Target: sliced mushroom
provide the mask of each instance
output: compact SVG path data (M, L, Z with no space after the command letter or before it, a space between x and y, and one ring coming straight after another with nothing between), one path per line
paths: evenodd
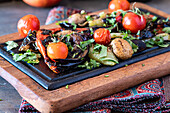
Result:
M86 21L85 15L82 15L78 13L72 15L68 18L68 22L71 23L77 24L82 23Z
M111 45L113 49L114 54L119 58L123 60L125 60L132 57L133 53L133 50L130 44L125 40L120 38L115 38L117 39L112 40Z

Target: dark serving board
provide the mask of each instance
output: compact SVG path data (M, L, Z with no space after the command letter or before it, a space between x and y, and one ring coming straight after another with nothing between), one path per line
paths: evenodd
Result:
M125 66L139 61L144 60L151 57L170 51L170 47L164 48L156 47L149 49L147 49L141 52L134 54L132 58L124 61L122 61L114 66L110 67L111 66L102 66L98 68L91 70L84 69L80 68L68 70L59 74L57 74L51 71L48 67L43 61L43 59L41 59L39 64L37 65L27 64L29 63L23 62L15 62L12 58L12 54L11 56L10 52L15 52L16 50L11 51L7 52L5 46L6 46L5 44L1 44L0 47L0 55L13 65L26 74L30 77L37 82L46 89L49 90L53 90L60 87L77 82L78 81L86 79L92 77L108 72ZM16 40L16 42L20 44L22 40Z

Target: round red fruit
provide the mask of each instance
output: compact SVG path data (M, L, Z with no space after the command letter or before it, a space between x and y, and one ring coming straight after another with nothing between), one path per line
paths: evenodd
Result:
M40 28L40 22L38 18L34 15L27 15L23 17L18 21L17 28L19 33L21 37L26 37L28 34L29 30L33 30L31 31L35 30L39 30Z
M123 18L123 22L122 20L123 27L127 30L129 30L133 33L137 33L139 30L143 30L146 26L146 20L144 16L142 15L138 15L132 12L129 12L128 14L127 12Z
M130 8L130 3L126 0L114 0L110 1L110 2L108 6L108 9L111 14L113 11L116 11L120 9L126 11L124 10L129 10Z
M94 39L96 43L104 45L108 45L109 44L111 40L111 36L109 30L108 30L104 28L101 28L97 29L94 33Z
M62 42L59 42L55 43L50 43L47 48L47 54L49 58L50 56L50 59L66 59L68 54L68 48L66 44Z

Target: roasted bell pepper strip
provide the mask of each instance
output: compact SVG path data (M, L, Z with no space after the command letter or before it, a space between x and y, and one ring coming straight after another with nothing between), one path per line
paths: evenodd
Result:
M54 29L49 29L52 31L51 34L47 34L45 35L43 34L43 30L38 30L36 36L36 44L40 53L41 53L44 59L44 61L51 70L56 73L59 73L59 69L58 71L59 68L56 66L54 66L52 62L56 63L55 62L55 60L49 58L47 55L46 47L43 45L43 41L49 36L50 36L57 31L59 31L64 30L60 28L56 28ZM80 28L75 30L77 30L77 32L79 32L84 31L89 29L85 28Z
M55 66L51 65L49 57L47 55L46 51L46 47L44 47L44 44L43 46L42 41L48 37L50 35L43 35L42 32L44 32L40 30L38 31L36 36L37 36L36 40L36 44L40 53L41 53L44 59L44 61L51 70L56 73L60 73L59 72L57 68L57 66Z

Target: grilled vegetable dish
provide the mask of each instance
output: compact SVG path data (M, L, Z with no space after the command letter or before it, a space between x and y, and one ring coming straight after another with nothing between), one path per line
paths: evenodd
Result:
M133 10L126 10L128 11L118 10L111 13L105 13L103 12L97 15L87 15L84 10L80 13L74 14L69 17L67 21L62 21L57 23L60 27L53 29L41 29L37 31L30 31L20 46L19 51L23 51L40 52L44 60L44 61L53 72L59 73L68 69L75 68L83 68L92 69L104 65L109 66L113 66L124 60L131 58L135 53L140 52L148 48L151 48L155 46L168 47L170 38L169 34L170 32L170 23L169 19L163 19L153 15L146 13L142 12L137 8L133 8Z

